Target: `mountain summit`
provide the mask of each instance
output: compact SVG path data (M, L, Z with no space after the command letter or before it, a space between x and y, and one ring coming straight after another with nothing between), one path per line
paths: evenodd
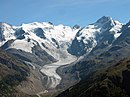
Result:
M112 18L110 17L105 16L101 17L100 19L98 19L96 23L100 23L103 24L109 21L112 21Z
M85 27L79 30L81 31L77 32L75 39L72 41L72 45L69 47L68 52L69 52L74 55L79 56L83 55L83 54L91 52L92 49L98 45L99 44L97 43L102 41L104 43L110 42L110 44L117 38L119 37L120 33L118 33L121 29L122 28L122 24L119 22L115 20L112 20L112 18L103 16L102 18L101 18L96 22Z

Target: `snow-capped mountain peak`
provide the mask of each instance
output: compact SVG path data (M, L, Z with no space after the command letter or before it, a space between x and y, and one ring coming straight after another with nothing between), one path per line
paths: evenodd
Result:
M112 29L113 32L113 30L118 30L116 29L122 27L122 25L119 21L115 20L114 20L110 17L109 17L104 16L102 17L93 24L96 26L102 28L105 30L106 30L110 29L108 30ZM113 29L111 28L115 28L114 29ZM117 26L118 26L119 27L117 27ZM115 27L115 26L116 26L116 27Z
M114 40L113 41L120 36L121 33L118 32L121 30L122 26L123 25L119 22L115 20L114 20L110 17L102 16L104 17L102 17L94 23L89 25L84 28L81 29L76 35L75 39L73 41L71 47L67 50L71 53L78 56L83 54L87 52L87 53L91 52L91 51L98 43L99 42L102 40L105 44L108 41ZM80 50L78 47L79 46L75 47L78 44L80 46ZM111 37L113 38L110 38Z
M100 23L103 24L109 21L113 21L111 17L104 16L102 17L99 19L98 19L96 23Z

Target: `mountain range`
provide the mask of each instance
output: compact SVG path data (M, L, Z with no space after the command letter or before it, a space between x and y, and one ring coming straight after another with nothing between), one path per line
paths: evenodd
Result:
M128 82L129 80L129 68L130 46L130 22L123 24L116 20L114 20L110 17L103 16L94 23L88 25L84 27L80 27L79 25L72 26L74 27L65 26L61 24L57 26L50 22L35 22L27 24L23 24L20 26L14 26L6 23L0 22L0 53L0 64L1 68L0 75L0 86L1 90L0 95L6 97L34 97L56 97L54 96L61 97L128 97L130 96L129 92L130 86Z

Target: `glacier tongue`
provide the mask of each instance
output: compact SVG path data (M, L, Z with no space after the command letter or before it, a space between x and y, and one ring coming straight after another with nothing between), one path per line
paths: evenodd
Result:
M58 75L56 71L58 67L65 65L67 65L77 60L77 58L73 56L68 54L68 56L66 58L62 59L59 60L55 63L44 65L40 71L44 74L48 76L47 83L47 85L46 85L48 89L54 89L59 83L60 85L60 82L62 78Z

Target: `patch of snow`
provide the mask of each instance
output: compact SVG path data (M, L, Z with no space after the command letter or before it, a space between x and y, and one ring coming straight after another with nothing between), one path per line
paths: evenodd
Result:
M48 93L48 90L45 90L36 94L38 95L36 96L41 97L40 95L45 94L43 93Z
M111 30L109 31L114 33L115 40L116 39L122 34L118 32L121 30L122 26L122 24L117 21L115 21L115 26L111 28L113 29L109 29Z
M115 33L114 36L116 40L121 34L122 33Z
M25 63L29 65L35 70L36 68L37 67L30 62L26 61L24 61Z
M32 53L32 48L34 45L34 44L30 42L29 44L27 41L19 40L15 40L11 45L9 48L21 49L22 50L26 52Z

